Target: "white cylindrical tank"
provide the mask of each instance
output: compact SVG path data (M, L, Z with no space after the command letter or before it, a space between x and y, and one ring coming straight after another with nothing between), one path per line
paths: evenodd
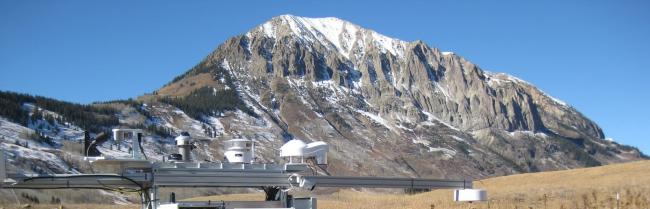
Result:
M233 139L225 142L225 150L226 150L224 154L227 161L231 163L247 163L251 162L252 158L252 141L245 139Z
M175 140L178 150L178 155L179 153L182 157L182 161L187 162L192 162L191 151L193 147L193 146L191 138L188 132L182 132L180 135L175 138Z
M478 189L459 189L454 191L454 201L466 201L470 202L479 201L486 201L487 199L487 194L486 190Z

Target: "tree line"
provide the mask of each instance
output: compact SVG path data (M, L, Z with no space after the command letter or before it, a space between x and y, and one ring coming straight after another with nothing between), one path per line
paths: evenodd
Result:
M27 126L29 121L29 110L23 106L27 103L32 104L38 108L40 108L55 112L64 117L65 121L70 122L86 130L93 132L98 132L105 131L109 127L119 125L119 120L117 116L118 110L108 107L102 107L72 103L44 97L12 92L0 91L0 116L4 117L12 121L22 125Z

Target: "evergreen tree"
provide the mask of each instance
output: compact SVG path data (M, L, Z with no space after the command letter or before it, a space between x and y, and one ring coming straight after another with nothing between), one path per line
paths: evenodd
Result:
M243 111L250 115L257 117L257 116L241 99L235 90L226 90L216 91L209 87L203 87L194 91L188 96L177 98L172 98L168 97L161 100L163 102L174 106L182 110L191 117L203 121L202 116L215 116L227 110L234 110L238 109Z

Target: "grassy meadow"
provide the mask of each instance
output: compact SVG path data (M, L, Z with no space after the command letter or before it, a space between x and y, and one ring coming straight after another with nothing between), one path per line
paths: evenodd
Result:
M466 209L470 208L483 209L601 209L617 208L616 193L619 193L620 199L618 203L620 209L650 209L650 161L635 162L588 168L514 175L491 178L474 182L475 188L487 189L489 201L477 203L460 203L452 201L452 190L437 190L413 195L399 194L392 194L353 190L349 189L326 195L318 195L318 209L442 209ZM263 193L253 194L224 195L193 198L188 200L263 200ZM301 192L295 196L305 195Z

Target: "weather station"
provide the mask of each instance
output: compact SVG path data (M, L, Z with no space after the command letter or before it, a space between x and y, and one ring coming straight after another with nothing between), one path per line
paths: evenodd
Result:
M308 143L297 139L290 140L281 147L279 156L284 159L285 163L257 163L254 155L255 143L247 139L232 139L224 142L224 162L202 162L192 158L192 151L195 147L191 135L184 132L175 138L177 153L165 157L163 162L154 161L148 158L142 145L144 131L137 129L113 129L113 139L118 142L130 140L132 153L129 158L86 157L86 161L91 164L95 173L89 174L27 174L7 173L4 154L0 154L0 174L2 189L99 189L124 192L139 192L141 199L141 208L146 209L166 209L199 208L219 209L272 208L317 209L317 201L315 197L298 198L290 195L290 191L296 189L312 190L318 187L355 188L393 188L416 189L456 189L453 195L454 201L486 201L487 191L472 189L472 182L468 180L451 180L412 178L388 177L332 176L327 171L327 154L329 147L327 143L321 141ZM176 201L174 192L170 194L169 202L162 202L159 193L159 188L180 188L182 187L206 187L251 188L264 190L266 196L264 201L212 201L198 202ZM325 175L319 175L314 169L318 169Z

